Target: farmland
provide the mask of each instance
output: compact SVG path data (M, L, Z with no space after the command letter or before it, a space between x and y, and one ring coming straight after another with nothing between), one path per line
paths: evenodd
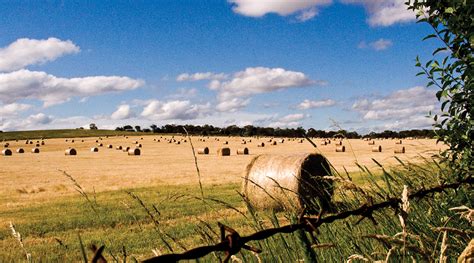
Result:
M25 140L9 141L9 148L13 150L12 156L0 156L0 212L0 246L11 255L19 255L21 251L10 236L9 222L13 222L24 236L26 245L38 256L45 257L48 251L57 255L57 259L76 258L79 254L77 235L79 228L86 242L104 242L113 249L119 250L122 243L137 257L150 256L154 235L145 230L152 228L146 215L127 191L135 193L147 204L157 204L163 228L179 237L186 246L198 245L194 224L198 224L201 220L213 222L224 215L226 222L236 225L245 232L250 230L241 216L232 209L224 208L217 203L203 205L195 197L200 196L199 181L190 140L195 150L205 197L223 201L243 211L244 206L236 191L240 189L243 171L252 158L260 154L287 154L319 152L326 156L336 170L342 173L349 172L357 182L363 184L365 179L358 165L377 171L379 167L372 159L387 167L396 167L399 163L395 156L403 162L423 162L425 157L429 159L445 147L430 139L403 140L401 146L391 139L375 140L375 145L382 145L382 152L371 152L373 146L362 140L343 140L342 144L346 147L346 152L336 152L335 139L331 144L321 145L322 139L314 139L317 149L306 140L282 138L273 138L277 145L270 145L270 138L216 137L191 137L164 135L137 136L121 135L117 136L58 138L44 140L45 144L39 146L40 153L35 154L30 151L37 142L33 140L34 144L25 144ZM137 143L142 145L140 156L130 156L122 150L116 150L117 146L136 148ZM78 186L86 193L103 216L97 216L91 209L91 204L78 194ZM231 156L217 156L217 149L227 147L231 149ZM250 150L250 155L237 155L235 150L246 147ZM70 147L77 150L77 155L67 157L64 151ZM394 154L394 148L403 146L407 149L405 154ZM207 147L211 150L208 155L197 154L197 149ZM25 149L25 153L19 155L15 150L20 147ZM67 245L68 249L61 248L56 239ZM99 152L91 152L91 147L97 147ZM261 142L265 143L265 147L256 147Z

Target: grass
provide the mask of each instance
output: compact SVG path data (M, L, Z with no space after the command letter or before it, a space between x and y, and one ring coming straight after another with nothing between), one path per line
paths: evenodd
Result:
M137 132L132 132L109 130L104 130L74 129L60 129L56 130L42 130L20 131L4 132L0 132L0 141L7 140L24 140L28 139L35 140L42 138L46 139L55 138L76 138L83 137L116 136L123 136L121 135L134 136L153 135L153 133Z
M296 221L296 216L290 213L253 210L244 203L236 191L241 188L238 184L204 186L205 200L200 199L201 193L198 185L149 187L97 193L88 193L89 201L79 195L21 208L8 209L1 214L1 222L5 223L0 232L0 261L8 262L26 258L17 240L12 235L7 223L12 220L17 231L22 235L25 248L35 261L76 261L82 258L78 233L87 248L93 244L98 246L105 245L106 249L104 255L111 260L121 261L125 254L128 259L142 259L153 256L153 249L158 253L167 253L218 242L217 221L232 227L244 235L261 229L288 224ZM433 199L411 201L409 211L405 217L406 229L402 228L399 218L393 210L386 209L373 214L376 224L367 219L352 218L321 226L314 237L303 232L277 235L266 240L251 243L264 251L257 257L246 250L235 256L245 262L270 261L294 262L305 259L327 262L342 262L351 257L362 257L372 261L385 259L388 253L391 261L430 261L439 257L443 233L433 229L439 226L470 230L469 222L460 217L448 208L462 205L473 206L473 194L468 187L457 191L435 195ZM337 186L336 199L340 210L352 209L368 201L368 195L374 203L391 196L400 197L404 184L411 190L434 184L447 176L448 172L436 164L410 165L375 174L365 172L366 184L360 186L365 190L363 194L339 182ZM474 233L468 231L467 237L450 233L445 236L449 246L444 245L443 256L453 259L460 253ZM208 255L202 261L217 261L216 255ZM362 175L348 174L356 178ZM400 241L400 235L404 235L404 241ZM346 178L346 174L338 177Z

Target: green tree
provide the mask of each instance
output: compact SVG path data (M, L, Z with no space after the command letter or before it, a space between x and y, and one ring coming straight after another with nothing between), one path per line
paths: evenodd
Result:
M474 101L473 73L474 61L473 57L474 39L474 1L470 0L411 0L407 2L410 9L417 12L418 22L427 23L432 27L434 33L427 36L423 39L435 38L440 40L443 45L432 52L433 58L423 64L417 56L417 66L423 70L418 75L425 75L429 80L427 87L435 86L439 89L436 95L441 104L441 114L434 115L435 127L438 139L448 144L450 148L442 154L460 174L472 174L473 168L473 160L474 122L472 118L474 111L473 105Z

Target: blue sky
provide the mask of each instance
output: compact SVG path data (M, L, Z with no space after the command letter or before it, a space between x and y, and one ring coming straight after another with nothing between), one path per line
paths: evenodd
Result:
M268 0L264 1L248 0L170 1L0 1L0 131L54 128L76 128L94 122L101 128L113 128L127 124L146 126L153 124L210 124L220 126L251 124L261 126L335 129L335 125L364 133L372 130L429 128L432 121L424 116L438 108L433 89L424 88L425 79L416 76L415 57L428 58L438 43L420 40L431 32L427 25L415 23L415 16L403 6L404 0Z

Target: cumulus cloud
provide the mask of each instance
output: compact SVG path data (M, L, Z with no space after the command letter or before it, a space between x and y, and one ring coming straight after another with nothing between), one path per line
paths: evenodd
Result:
M176 80L179 82L190 81L209 80L219 80L226 79L227 75L223 73L203 72L199 72L197 73L191 73L193 74L187 73L183 73L177 76Z
M219 104L223 105L220 110L234 111L247 105L249 96L295 87L301 87L320 84L321 85L325 83L321 81L314 81L308 78L304 73L300 72L286 70L282 68L250 67L242 71L234 73L230 79L225 81L214 80L209 83L209 88L218 92L217 97ZM237 107L230 107L230 105L234 105Z
M404 4L405 0L341 0L345 3L357 4L361 4L366 10L369 16L368 21L369 25L374 26L389 26L398 23L403 23L413 21L416 19L415 14L412 10L407 10L407 6Z
M195 97L198 94L198 90L194 88L179 88L176 93L167 96L167 98L178 99L183 99Z
M273 122L268 125L270 127L278 127L282 128L287 127L296 127L301 125L301 121L305 119L310 117L310 115L298 113L294 114L290 114L283 117L282 117L276 121Z
M396 91L387 96L376 99L362 99L355 102L352 106L353 110L360 113L365 120L394 120L405 124L407 119L413 119L418 120L419 117L423 117L427 115L429 111L434 111L437 107L438 102L435 96L435 91L419 86L415 87Z
M313 101L311 100L306 99L298 105L297 108L301 110L313 109L314 108L329 107L335 105L336 103L334 100L330 99Z
M218 111L225 112L234 112L240 109L244 108L249 104L250 100L251 99L244 99L236 97L237 98L233 98L226 100L221 101L217 104L216 108Z
M135 89L144 85L143 80L133 79L128 77L116 76L95 76L76 78L61 78L43 72L24 70L7 73L0 73L0 101L10 103L20 99L37 99L43 101L44 106L50 106L68 101L71 97L76 96L86 97L87 96L93 96L106 93L123 91Z
M0 116L5 116L16 115L31 108L32 106L33 105L18 103L12 103L10 104L0 105Z
M387 49L393 45L392 41L390 40L384 39L382 38L378 40L373 42L367 43L364 41L360 42L358 46L359 49L364 49L369 48L374 50L379 51Z
M119 105L116 111L112 113L111 118L114 120L121 120L130 118L134 116L134 114L131 110L130 105L124 104L123 105Z
M317 15L317 11L316 7L327 5L331 3L331 0L301 0L297 1L289 0L268 0L264 1L246 0L229 0L229 2L233 4L233 8L232 8L234 12L245 16L254 17L261 17L269 13L275 13L281 16L287 16L297 14L297 18L301 21L305 21L310 19Z
M55 38L49 38L45 40L40 40L24 38L20 38L6 47L0 49L0 72L7 72L17 70L25 67L29 65L42 64L49 61L52 61L64 55L69 54L76 53L80 51L79 47L69 40L65 41Z
M186 120L195 119L204 116L210 112L210 103L204 104L193 104L188 100L175 100L164 102L157 100L150 100L143 110L141 116L145 117L152 120Z

